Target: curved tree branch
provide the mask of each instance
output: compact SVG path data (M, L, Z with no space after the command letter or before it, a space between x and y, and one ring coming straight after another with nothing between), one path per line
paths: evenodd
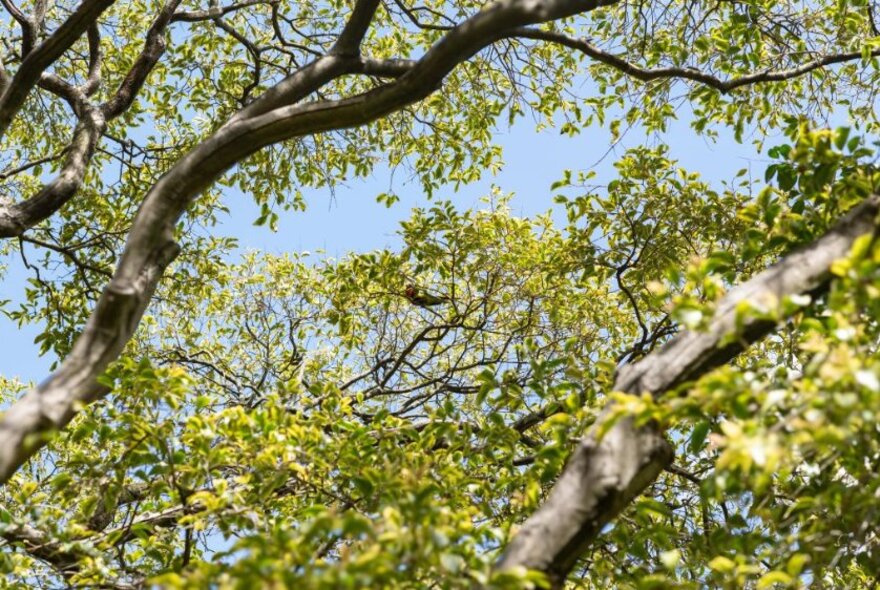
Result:
M82 405L106 395L107 389L97 384L97 378L116 357L133 334L165 268L178 253L173 229L190 202L231 166L265 146L294 137L366 124L430 95L458 64L468 59L513 28L540 23L592 10L616 0L500 0L469 18L438 41L406 74L382 87L350 98L297 105L291 103L319 88L322 82L362 68L361 59L330 55L320 58L283 82L250 105L174 165L149 191L136 217L129 238L114 275L69 355L55 373L12 405L0 421L0 484L7 481L22 464L46 443L46 435L67 425Z
M95 551L89 544L88 536L65 542L59 541L43 530L27 524L17 523L0 531L0 538L53 568L61 577L68 578L81 571L81 562L93 556ZM93 537L104 538L103 532L111 522L119 506L139 501L145 494L148 489L148 484L131 484L123 488L108 508L103 501L99 501L88 524L90 530L96 533ZM109 581L105 581L106 587L132 590L138 586L122 582Z
M784 69L766 69L754 73L725 80L694 68L684 67L643 68L624 59L607 52L583 39L578 39L559 33L531 28L522 27L510 31L510 38L525 38L544 41L564 46L579 51L591 58L614 68L633 78L643 81L676 78L695 81L716 89L723 93L727 93L737 88L758 83L783 81L798 77L827 66L862 59L863 54L859 51L832 54L819 57L792 68ZM869 53L875 57L880 56L880 49L875 49Z
M87 79L80 89L84 96L88 97L92 95L100 89L101 81L101 74L100 70L103 56L100 45L101 40L100 31L96 22L88 28L87 35L89 50L89 58Z
M19 25L22 33L21 44L21 54L22 60L32 50L34 40L36 36L36 23L26 15L10 0L0 0L8 13Z
M69 423L80 407L107 394L107 388L98 384L97 377L116 359L134 332L167 265L178 255L174 235L177 222L191 202L226 170L263 147L292 138L367 124L431 95L455 67L495 41L513 36L523 27L588 11L614 0L502 0L485 8L444 35L419 61L403 63L398 78L366 93L335 100L300 101L339 76L366 72L369 60L334 53L320 57L265 93L181 159L157 181L144 198L115 273L72 350L55 373L12 405L0 421L0 483L7 481L24 462L46 443L47 435ZM600 440L595 431L580 444L544 506L526 522L499 564L500 569L521 566L545 571L558 587L597 533L672 460L671 447L653 427L636 427L630 419L621 419ZM827 287L830 262L845 255L856 237L874 230L879 201L871 199L809 248L790 257L727 295L707 333L686 333L633 366L621 370L615 384L616 390L659 394L720 364L774 328L766 321L748 322L740 340L726 343L735 324L737 303L812 291Z
M84 556L76 551L61 548L60 544L50 540L46 534L32 526L20 524L6 528L0 536L6 541L22 548L31 556L48 564L63 576L68 576L78 571L78 561Z
M172 20L174 13L181 0L168 0L154 20L147 32L144 47L120 85L113 97L101 105L101 109L108 120L118 117L128 109L165 50L166 46L164 37L165 31Z
M598 425L578 444L565 469L544 503L524 524L508 546L498 565L501 570L520 567L542 571L548 575L555 588L561 588L568 574L605 525L617 515L669 465L673 458L672 448L653 425L637 427L631 418L621 418L601 437ZM772 332L776 324L766 319L740 318L737 310L742 303L760 307L775 307L786 296L821 292L829 287L831 263L846 256L857 238L878 232L877 217L880 212L880 197L873 196L855 208L822 237L732 290L721 301L706 332L683 332L660 349L634 364L620 368L612 390L638 395L647 392L657 396L700 376L730 360L750 345ZM605 411L606 416L613 409L609 406ZM738 332L737 321L743 322Z
M85 113L75 129L71 142L67 149L67 158L59 174L35 195L25 201L8 205L0 205L0 238L16 237L31 227L52 215L56 211L74 195L81 185L89 163L94 153L98 141L106 126L105 118L96 109Z
M203 10L188 11L176 12L172 17L171 22L200 22L215 19L248 7L261 4L277 4L277 0L246 0L225 6L218 6Z
M80 118L67 151L67 160L57 177L46 185L35 195L21 202L9 205L0 205L0 238L15 237L51 216L74 196L82 184L86 171L108 121L124 113L131 105L136 95L165 50L164 33L180 0L170 0L156 17L148 31L144 47L134 64L112 98L98 108L92 107L87 103L87 97L97 91L100 85L100 69L101 57L99 31L94 23L88 28L88 35L90 52L88 78L81 87L74 87L53 74L41 74L40 84L69 102Z
M25 56L21 64L0 99L0 138L4 135L16 114L23 105L34 86L39 82L44 71L75 43L89 27L93 26L100 14L113 4L113 0L84 0L80 5L55 32Z

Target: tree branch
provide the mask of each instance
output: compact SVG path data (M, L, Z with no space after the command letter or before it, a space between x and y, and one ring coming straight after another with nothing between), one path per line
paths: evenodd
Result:
M458 64L468 59L513 28L558 19L591 10L616 0L500 0L473 15L438 41L406 74L382 87L350 98L299 105L289 102L312 92L322 82L362 66L360 60L331 55L319 58L252 103L174 165L148 192L136 217L113 279L104 291L90 319L60 368L38 387L26 393L0 418L0 483L5 483L28 458L46 444L46 434L66 426L82 405L106 395L107 389L98 385L96 379L119 354L134 331L166 266L177 256L178 248L173 238L176 223L189 204L220 175L243 158L272 143L309 134L363 125L429 96Z
M87 36L89 48L89 59L87 79L80 89L84 96L90 96L99 90L101 83L101 76L100 69L103 57L100 45L100 32L96 22L87 29Z
M166 28L170 23L180 0L168 0L153 21L147 33L143 49L120 85L113 97L102 105L101 109L105 117L110 120L124 113L130 106L151 72L164 52L166 47L164 36Z
M798 77L826 66L861 59L863 54L859 51L834 54L819 57L795 67L779 70L767 69L747 75L725 80L690 67L669 67L649 69L641 67L605 51L583 39L577 39L555 32L521 27L510 31L510 38L525 38L550 42L577 50L591 58L614 68L633 78L643 81L674 78L687 79L701 83L726 93L740 87L765 82L783 81ZM869 54L875 57L880 55L880 49L875 49Z
M360 55L360 45L380 4L380 0L357 0L351 15L343 30L328 54L333 55L353 57Z
M39 85L66 99L80 118L69 147L67 161L58 176L32 197L22 202L10 205L0 205L0 238L15 237L52 215L74 196L82 184L86 170L108 121L124 113L131 105L135 97L165 50L164 33L180 0L170 0L155 18L147 34L144 48L113 97L97 109L88 105L87 97L97 91L100 86L100 70L101 58L99 30L94 22L88 27L89 55L88 80L80 87L74 87L53 74L43 73L40 78Z
M226 6L218 6L203 10L177 12L171 17L171 22L198 22L211 20L248 7L261 4L276 4L278 0L244 0L246 1L231 4Z
M78 89L55 74L54 73L44 72L40 77L38 84L39 87L48 91L63 99L68 103L75 114L80 115L84 107L85 97Z
M77 563L82 556L76 551L62 549L59 544L48 539L46 534L31 526L23 524L16 524L5 529L0 536L8 542L20 546L30 555L48 564L64 576L68 576L75 572L79 569Z
M106 287L87 325L59 369L36 388L29 391L6 411L0 422L0 475L5 483L17 468L47 442L47 435L69 423L80 407L107 394L110 389L97 383L96 378L110 362L116 358L132 334L150 299L166 267L176 256L179 250L176 242L170 240L154 251L134 280L122 285L112 282Z
M542 571L548 575L555 588L561 588L568 574L605 525L617 515L672 462L672 448L654 426L637 427L629 417L618 420L601 438L597 426L580 442L544 504L527 520L508 546L497 567L501 570L520 567ZM847 255L857 237L877 233L877 216L880 211L880 198L873 196L855 208L827 233L809 246L792 254L728 293L721 301L706 332L683 332L660 349L634 364L620 368L613 390L634 394L649 393L657 396L687 381L695 379L727 361L774 329L775 323L765 319L745 319L740 332L736 334L739 304L744 303L761 307L774 307L786 296L819 292L829 287L831 263Z
M15 237L52 215L74 195L81 185L89 162L95 150L98 141L106 126L103 116L93 109L84 114L74 131L70 146L67 149L66 161L58 175L35 195L25 201L8 205L0 204L0 238Z
M101 13L112 4L114 0L83 0L79 7L72 13L58 29L25 57L0 99L0 138L4 135L15 115L20 109L33 88L40 80L43 72L63 54L88 28L94 24Z
M10 0L0 0L5 9L10 15L19 25L22 31L21 48L21 57L23 60L32 49L34 40L36 37L36 23L26 15Z

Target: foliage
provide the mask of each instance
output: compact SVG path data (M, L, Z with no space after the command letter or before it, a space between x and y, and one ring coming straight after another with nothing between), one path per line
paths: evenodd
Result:
M875 134L878 37L871 2L740 2L616 3L511 31L463 58L430 95L361 124L279 136L237 159L172 207L187 213L167 223L181 246L130 341L98 380L100 391L76 405L67 427L28 435L35 456L0 490L0 587L221 588L535 588L551 584L545 572L493 567L521 523L543 503L581 435L627 416L663 428L675 448L676 462L636 498L580 559L567 583L573 588L871 588L880 565L877 531L880 451L880 247L868 236L832 266L832 288L737 310L780 326L729 364L658 398L612 392L616 369L650 354L681 331L705 329L724 293L820 235L880 186L873 148L859 134ZM72 201L0 244L0 273L22 256L29 281L21 293L1 293L0 310L20 326L37 326L39 351L65 363L100 299L147 195L193 153L230 129L228 124L331 47L353 12L348 3L277 1L221 5L181 2L165 35L168 46L130 106L108 121ZM303 188L328 188L386 170L402 170L427 195L439 195L498 171L503 164L495 133L525 115L572 136L602 124L618 139L629 126L663 134L677 114L677 104L688 104L693 132L713 138L723 126L763 147L771 131L788 138L765 150L771 161L761 182L740 171L722 187L678 166L662 141L624 151L612 179L566 170L551 189L557 206L533 218L517 217L500 189L475 210L461 210L439 197L400 224L399 247L333 258L297 253L240 252L234 239L211 236L227 196L241 190L253 198L266 231L304 207ZM82 115L44 78L2 138L3 189L22 202L60 172ZM385 67L413 68L459 24L482 13L479 2L379 3L359 50ZM147 29L167 3L139 0L111 5L99 20L102 83L93 100L109 101L140 59ZM352 72L281 108L314 108L353 97L377 96L407 74ZM52 65L51 75L85 84L94 50L86 35ZM834 108L847 110L863 129L816 130ZM57 2L45 13L41 39L69 16L73 7ZM12 407L28 386L0 376L3 408ZM411 283L443 303L415 306L404 293ZM21 23L13 17L3 24L3 39L21 41ZM399 208L393 187L380 201Z

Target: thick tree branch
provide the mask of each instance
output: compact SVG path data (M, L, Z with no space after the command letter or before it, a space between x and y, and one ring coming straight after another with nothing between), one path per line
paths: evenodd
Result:
M81 186L89 162L95 150L98 141L106 126L103 116L93 109L84 114L74 131L71 143L67 149L66 161L57 177L44 186L37 194L22 202L6 205L0 204L0 238L5 238L18 236L31 227L49 217L69 200Z
M297 105L291 102L320 87L320 82L361 66L360 60L331 55L319 59L279 84L280 88L255 101L180 160L150 189L137 215L113 279L103 293L87 325L59 369L44 382L13 404L0 421L0 483L6 482L24 462L46 443L46 435L65 426L82 406L106 394L106 389L98 385L96 379L116 357L133 333L164 270L178 252L174 238L175 224L192 200L224 172L245 157L270 144L308 134L363 125L429 96L455 67L501 37L512 28L549 21L592 10L614 0L502 0L488 6L445 35L406 74L383 87L346 99Z
M51 540L41 531L31 526L23 524L18 524L6 528L0 536L6 541L21 547L30 555L46 563L55 569L63 576L68 576L75 572L79 569L77 563L84 556L74 550L63 549L60 544Z
M87 79L80 89L84 96L88 97L95 93L100 88L101 82L100 68L102 63L102 53L100 45L101 40L100 35L100 31L96 22L87 30L87 36L89 48L89 58Z
M75 114L80 115L84 109L85 97L78 89L55 74L44 72L41 76L38 83L39 87L48 91L63 99L68 103Z
M4 540L16 546L20 547L31 556L45 563L54 569L63 577L67 578L77 573L80 569L79 562L89 557L89 551L70 543L64 543L51 539L44 532L28 525L18 524L7 528L0 535ZM139 586L127 583L105 580L101 586L122 590L133 590Z
M827 66L862 59L862 53L857 51L825 55L788 69L765 69L755 73L724 80L694 68L684 67L643 68L624 59L607 52L583 39L577 39L560 33L530 28L522 27L510 31L510 37L534 39L553 43L577 50L591 58L614 68L633 78L643 81L674 78L685 79L701 83L726 93L740 87L759 83L783 81L798 77ZM869 54L875 57L880 55L880 49L875 49Z
M116 358L132 334L165 268L178 254L178 245L170 240L161 248L156 249L133 280L122 286L112 282L107 286L83 332L59 369L36 388L31 390L6 411L0 422L0 471L5 482L23 462L46 443L47 435L68 423L80 407L109 392L108 388L96 382L96 378L110 362Z
M118 117L128 109L165 50L166 46L164 37L165 31L172 20L174 13L181 0L168 0L154 20L147 32L144 47L120 85L113 97L102 105L101 109L108 120Z
M19 547L31 556L49 565L63 577L69 578L81 570L80 562L93 556L97 552L92 546L90 537L77 538L63 542L53 538L46 532L30 525L22 523L16 523L5 528L0 537L14 546ZM102 533L111 522L119 505L129 504L141 500L149 489L147 484L138 483L126 486L121 490L112 507L108 509L102 500L98 502L94 513L89 520L89 528L97 533ZM138 586L123 582L106 580L103 586L122 589L132 589ZM103 534L91 535L97 538L104 538Z
M1 59L0 60L0 97L6 91L10 83L10 77Z
M329 53L335 55L353 57L360 55L360 45L372 21L380 3L380 0L357 0L354 7L352 14Z
M0 138L4 135L15 115L21 108L34 86L39 82L44 71L62 55L88 28L92 26L103 11L113 4L113 0L84 0L56 31L28 54L15 74L6 90L0 98Z
M417 62L413 60L401 59L377 59L365 57L359 57L358 73L383 78L399 78L408 72L415 66Z
M113 97L98 109L88 105L87 97L97 91L100 85L100 72L101 56L99 31L94 22L88 29L89 53L89 65L87 81L80 87L74 87L53 74L42 73L39 85L66 99L80 118L70 145L67 149L67 161L58 176L40 190L37 194L22 202L9 205L0 205L0 238L15 237L52 215L74 196L80 187L98 142L106 127L107 121L124 113L131 105L135 97L165 50L164 33L180 0L170 0L156 17L148 30L144 48Z
M599 437L597 425L577 446L564 471L539 510L525 522L508 547L498 565L499 569L524 567L545 572L556 588L561 588L568 574L604 526L622 510L671 463L673 455L671 447L653 426L637 427L629 417L617 421L604 436ZM778 263L731 291L722 299L706 332L685 332L637 363L621 368L615 381L613 390L634 394L649 393L659 395L687 381L695 379L727 361L774 329L775 323L765 319L742 319L738 310L743 303L759 308L775 308L785 296L823 291L830 284L830 264L847 255L857 237L876 233L880 198L872 197L854 209L826 234L809 246L786 257ZM744 322L737 333L737 321Z
M32 49L34 40L36 37L36 23L26 15L10 0L0 0L6 10L15 21L19 24L22 33L21 46L21 57L23 60Z

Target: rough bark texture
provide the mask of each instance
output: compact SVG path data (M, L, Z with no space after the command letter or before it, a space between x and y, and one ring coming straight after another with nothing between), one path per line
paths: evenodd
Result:
M107 391L97 384L97 378L116 357L133 334L165 267L176 257L177 248L173 234L175 225L191 201L233 165L267 145L303 135L366 124L432 94L455 67L506 34L509 29L559 19L616 2L596 0L500 0L454 27L399 78L374 90L345 99L297 103L340 75L362 72L369 64L359 57L330 54L320 57L265 93L180 160L152 186L138 212L115 273L73 349L57 371L38 387L28 392L0 419L0 483L6 482L24 461L45 445L48 434L67 425L82 405L106 395ZM365 30L361 20L377 4L364 0L353 14L343 48L350 55Z
M688 68L644 69L591 45L588 41L529 27L615 4L620 0L500 0L448 27L421 59L377 59L361 55L361 43L381 4L376 0L356 0L348 22L328 52L317 57L240 110L213 134L172 165L145 195L114 274L72 350L52 376L13 404L0 419L0 484L7 482L24 462L44 445L52 433L68 424L82 406L107 394L108 390L96 381L133 335L165 268L178 254L173 232L187 207L225 171L265 146L292 138L363 125L409 106L435 92L455 67L501 39L524 38L566 46L639 80L682 78L727 92L744 85L791 79L827 65L861 59L861 52L824 55L793 69L765 70L726 81ZM19 236L57 211L77 193L108 122L130 108L165 50L165 36L171 23L212 20L260 1L250 0L206 10L176 12L181 0L166 0L145 33L143 49L115 92L102 105L89 102L100 86L100 16L113 0L84 0L55 31L37 45L39 15L26 16L13 3L1 0L4 7L22 28L22 63L11 78L0 63L0 138L37 86L68 102L78 122L57 178L26 200L0 205L0 238ZM672 460L672 449L658 432L623 419L600 439L593 433L580 443L545 505L526 522L498 566L502 568L521 566L546 571L558 586L597 533ZM857 236L873 230L878 200L871 198L811 247L791 256L727 295L707 333L685 333L656 353L620 372L614 388L621 391L662 393L719 365L774 328L768 321L748 321L736 341L725 340L735 327L737 302L772 305L785 295L815 291L827 285L830 262L845 255ZM84 34L88 34L89 60L87 80L78 87L51 72L51 65ZM326 100L317 93L340 76L365 75L385 78L370 92ZM521 432L543 416L543 412L519 420L516 426Z
M21 65L0 97L0 138L5 133L16 114L21 108L35 85L39 82L43 72L77 41L96 20L101 13L113 4L113 0L85 0L54 33L25 56Z
M89 104L88 97L100 87L100 73L98 69L101 60L100 43L97 31L98 7L113 3L84 3L75 15L85 10L86 6L101 5L88 11L93 20L88 29L91 55L88 78L82 86L75 87L61 80L54 74L41 74L40 85L65 99L75 112L78 122L67 150L65 162L58 175L29 198L18 202L0 203L0 238L16 237L51 216L75 196L81 186L90 163L109 121L121 115L131 106L135 96L165 50L164 35L180 0L169 0L154 20L146 35L144 48L118 89L108 101L100 105ZM30 89L22 82L16 82L24 70L25 63L10 83L17 84L17 94L11 89L0 97L0 137L6 128L3 122L4 113L10 111L8 125L14 112L22 106L24 97ZM77 26L81 28L87 24L76 19ZM72 43L68 37L73 34L68 32L64 39ZM56 35L62 32L62 26Z
M631 419L620 419L601 439L595 428L578 444L563 473L538 511L526 521L511 542L498 565L499 569L522 567L546 572L555 588L561 587L572 568L601 530L672 461L672 449L655 427L637 428ZM856 238L877 231L876 219L880 208L880 198L871 197L848 214L831 230L812 244L790 255L745 283L733 289L722 299L707 330L684 332L655 352L636 363L622 368L615 379L614 390L634 394L649 393L659 395L687 381L695 379L727 361L775 328L774 322L758 319L745 319L737 333L738 309L743 302L755 308L774 309L785 296L816 292L827 288L831 278L830 267L834 261L847 256Z
M85 114L74 131L72 140L65 163L57 177L44 186L37 194L26 200L16 203L5 205L0 204L0 238L19 236L29 228L52 215L77 192L85 176L88 164L94 153L98 141L106 126L105 118L96 109Z

